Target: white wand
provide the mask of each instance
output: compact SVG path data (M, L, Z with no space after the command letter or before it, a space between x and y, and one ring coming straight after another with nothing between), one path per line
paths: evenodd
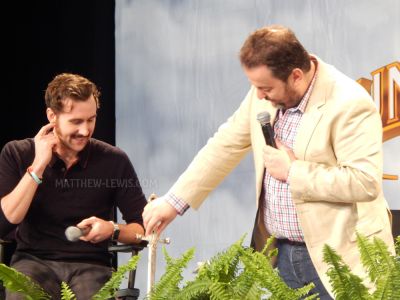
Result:
M147 241L148 243L147 248L148 246L149 252L148 258L147 291L147 295L150 295L150 293L153 287L155 282L156 262L156 258L157 244L160 243L167 244L171 243L169 238L160 239L155 232L154 230L149 236L145 237L141 235L137 235L137 239L140 241ZM149 202L157 198L156 194L151 194L149 198Z

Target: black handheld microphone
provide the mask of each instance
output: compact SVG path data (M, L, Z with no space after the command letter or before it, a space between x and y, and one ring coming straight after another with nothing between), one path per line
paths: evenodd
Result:
M275 148L277 148L274 137L274 132L270 122L271 117L269 111L266 111L258 113L257 118L261 125L266 144Z
M65 231L65 235L68 240L72 242L74 242L78 241L80 237L85 236L89 232L91 228L89 227L84 228L82 229L75 226L69 226Z

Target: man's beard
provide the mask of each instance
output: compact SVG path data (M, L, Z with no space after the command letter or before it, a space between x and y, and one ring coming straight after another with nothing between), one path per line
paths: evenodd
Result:
M270 101L273 106L278 109L286 109L290 108L295 107L301 102L302 97L297 94L295 90L291 88L286 84L285 89L285 93L284 93L286 98L285 101L265 98L265 99ZM291 107L286 107L288 105Z

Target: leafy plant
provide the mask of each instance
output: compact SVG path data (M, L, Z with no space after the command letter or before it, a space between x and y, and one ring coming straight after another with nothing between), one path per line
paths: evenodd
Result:
M180 292L179 285L183 278L182 275L183 270L187 265L189 261L193 258L194 254L194 249L192 248L187 251L183 254L181 258L174 259L169 255L164 246L162 249L166 262L166 270L165 272L157 283L153 288L150 294L150 300L163 299L175 299Z
M400 299L400 262L399 257L394 256L389 252L388 247L381 239L374 237L373 241L369 241L365 236L357 233L357 242L361 257L361 261L368 275L371 282L377 288L371 293L363 282L361 278L351 272L349 267L343 261L340 255L337 254L336 251L326 244L323 251L324 257L324 261L330 265L327 274L330 279L336 300L375 299ZM397 237L396 244L397 255L399 255L400 243L400 237Z
M268 251L274 238L269 238L262 252L257 252L250 248L243 246L244 236L225 251L219 253L201 266L195 278L191 281L182 284L183 277L182 273L194 255L194 249L189 249L179 258L173 259L163 247L163 251L166 261L166 270L164 274L156 284L148 297L152 300L169 299L224 300L269 299L273 300L308 299L315 299L318 295L309 295L314 285L310 284L300 289L292 289L283 282L279 275L279 271L271 266L271 258L277 254L277 250ZM357 242L361 256L361 261L367 272L370 280L375 286L375 291L369 291L360 277L354 275L334 249L327 245L324 248L324 261L330 265L327 273L330 278L336 300L400 299L400 235L396 240L395 246L397 257L390 253L387 246L382 240L375 238L370 242L365 236L357 234ZM28 277L9 267L0 263L0 278L8 290L23 294L27 300L43 300L51 298L41 288ZM127 272L136 268L140 256L133 256L126 265L121 265L99 292L91 299L102 300L112 298ZM76 296L64 281L61 285L62 300L76 300Z
M218 254L201 267L195 279L186 283L182 288L178 287L182 279L182 270L193 256L193 248L183 255L181 259L174 260L164 251L166 256L167 264L166 272L160 280L155 286L150 296L150 300L169 299L197 299L201 300L205 299L232 300L236 299L245 300L259 299L264 296L270 299L312 299L317 297L314 295L304 298L315 285L311 284L303 288L295 290L288 287L279 276L278 271L272 267L270 260L272 256L276 255L276 251L270 252L268 256L264 255L274 238L269 239L262 253L256 252L251 248L247 248L242 245L244 238L243 236L239 241L235 243L225 251ZM167 280L171 278L175 278L173 280ZM174 277L174 274L180 274Z
M62 282L61 285L61 299L64 300L76 300L76 296L75 295L70 288L66 282Z
M2 280L4 285L9 291L22 293L26 300L46 300L51 298L39 285L34 282L27 276L19 272L18 271L3 264L0 264L0 280ZM118 267L117 271L113 272L111 278L105 284L92 298L94 300L103 300L113 298L115 293L118 289L127 272L135 269L141 256L137 255L131 257L127 263ZM61 300L76 300L76 296L70 288L67 283L63 282L61 284Z
M127 263L118 267L117 271L113 272L111 277L107 283L91 298L94 300L102 300L112 298L117 290L118 290L120 285L122 281L125 277L127 272L135 269L140 258L140 255L135 255L130 258Z
M39 285L32 281L32 279L25 275L12 268L7 266L4 264L0 264L0 279L5 287L5 288L12 292L17 292L23 294L26 300L41 300L50 299L50 297Z

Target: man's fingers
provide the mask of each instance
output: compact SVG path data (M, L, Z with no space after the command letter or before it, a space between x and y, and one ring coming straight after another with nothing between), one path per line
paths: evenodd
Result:
M161 225L163 223L153 216L148 222L146 227L146 233L145 235L147 236L153 233L154 229L156 229L156 227Z
M143 219L143 223L146 230L146 236L152 234L155 230L159 235L163 231L168 224L176 217L178 213L174 207L170 204L162 197L160 197L150 202L146 205L142 214Z
M161 234L170 222L171 221L165 221L163 222L162 222L158 225L157 230L157 235L160 236Z
M101 220L96 217L93 216L82 220L81 222L76 225L79 227L90 226L96 222L96 221Z
M86 235L88 236L83 236L79 238L80 240L93 243L97 243L102 241L104 240L101 236L97 235L92 236L90 235Z
M79 223L78 222L77 227L82 228L91 226L93 223L94 222L88 219L85 219L83 220Z
M153 200L146 205L144 209L142 214L144 227L147 229L149 226L153 227L155 226L151 224L156 224L158 222L154 221L151 223L151 222L154 218L161 219L159 212L163 213L162 212L162 208L160 208L160 204L164 203L162 202L164 201L160 198L156 198L158 199Z
M44 126L39 130L38 135L41 135L42 136L47 134L55 125L54 123L51 123L47 124Z
M286 150L287 149L285 145L278 139L275 139L275 142L278 149Z
M275 154L278 150L279 152L279 150L270 146L266 145L265 147L264 145L263 151L264 155L265 155L269 156Z
M278 149L283 150L287 153L291 161L293 161L297 159L295 156L294 152L279 140L277 139L276 138L276 142Z

